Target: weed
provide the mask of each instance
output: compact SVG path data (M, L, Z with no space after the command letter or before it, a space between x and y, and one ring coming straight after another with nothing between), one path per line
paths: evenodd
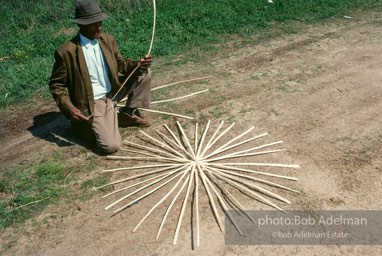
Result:
M271 73L270 71L267 71L263 72L259 72L252 75L251 76L252 79L255 80L259 80L270 75Z
M215 119L219 119L227 113L227 111L223 110L219 107L216 107L212 109L209 112L210 116L211 116Z
M338 137L337 141L345 142L354 143L356 140L349 136L343 136L339 138Z
M283 115L283 114L272 108L271 107L270 113L269 111L268 115L272 115L278 117Z
M276 85L276 90L283 93L287 93L291 92L291 88L289 86L285 85L278 85L277 87Z
M368 147L364 148L359 151L359 155L368 155L372 150L372 148L371 147Z

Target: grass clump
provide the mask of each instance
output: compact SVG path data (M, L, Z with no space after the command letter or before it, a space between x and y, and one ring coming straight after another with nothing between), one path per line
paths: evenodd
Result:
M80 193L79 198L82 200L87 200L93 197L99 191L95 189L95 188L99 187L108 183L109 182L109 178L104 176L100 176L93 179L87 179L82 182L79 193ZM111 191L111 187L106 187L104 188L98 189L103 192L107 192Z
M0 229L20 224L41 212L49 205L57 203L61 201L66 202L71 202L78 199L88 199L94 196L98 192L92 189L108 182L108 178L103 176L99 177L95 177L89 176L82 184L80 181L80 176L94 169L96 164L94 159L91 156L84 165L75 164L61 161L66 156L53 154L46 160L40 161L27 166L23 165L12 166L6 169L1 173L0 182Z
M64 174L65 166L57 162L53 161L35 165L27 169L23 169L22 166L18 166L7 169L2 176L0 183L0 193L2 196L0 200L0 227L6 227L12 224L20 223L27 219L35 213L41 211L49 204L56 202L61 193L63 188Z

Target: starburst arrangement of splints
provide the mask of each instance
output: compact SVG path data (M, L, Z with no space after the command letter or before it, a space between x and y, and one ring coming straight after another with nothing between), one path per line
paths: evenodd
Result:
M222 145L218 146L232 128L234 123L221 132L224 122L220 124L213 134L209 136L210 120L199 136L198 123L195 124L193 147L181 124L177 122L179 137L166 125L167 135L156 130L158 137L154 137L140 130L146 140L150 142L151 146L124 141L125 145L132 149L122 149L134 156L108 156L109 159L123 160L149 161L153 164L103 170L107 172L137 170L143 172L138 174L106 184L97 189L143 178L143 180L114 191L103 196L103 198L132 189L134 190L104 208L109 209L142 191L142 195L115 210L113 215L118 213L162 188L168 188L168 192L153 206L136 226L133 231L137 230L142 223L168 198L171 200L164 213L157 235L157 240L172 208L183 191L185 193L176 227L173 243L176 244L183 218L190 194L193 198L193 210L195 214L196 246L199 246L200 238L199 192L204 186L213 213L221 230L223 231L223 224L214 197L219 203L240 234L242 233L232 217L229 213L226 201L234 202L237 211L241 211L253 221L252 217L246 212L244 207L239 201L226 187L230 186L278 210L283 210L268 198L273 198L286 203L291 203L287 199L271 191L263 185L294 192L298 191L261 178L258 176L267 176L290 180L297 180L296 178L259 171L242 167L248 166L257 167L266 166L270 167L297 168L298 165L272 163L246 162L225 162L231 159L237 159L280 152L285 149L263 150L283 142L279 141L236 151L240 146L247 145L259 138L268 135L266 133L243 140L240 140L252 131L253 127L235 137ZM153 30L148 55L152 49L155 31L156 15L156 4L153 0ZM159 101L153 103L161 103L186 98L209 90L205 90L176 98ZM148 111L191 119L193 118L177 114L164 112L156 110L139 109L143 111ZM153 89L158 89L177 83L173 83ZM121 88L131 76L131 73L126 79Z
M213 213L222 232L223 226L218 207L220 205L239 232L242 233L229 213L228 200L234 203L237 209L245 214L253 221L242 204L227 188L233 187L242 193L250 196L278 210L283 210L270 199L272 198L290 204L289 200L271 191L268 187L272 187L288 191L297 192L297 190L260 178L266 176L295 181L297 178L253 170L253 167L265 167L298 168L298 165L288 164L256 162L246 162L242 160L252 157L284 151L286 149L269 149L282 143L282 140L256 146L250 146L256 140L267 135L266 133L244 139L255 127L249 129L224 143L235 124L233 123L223 130L224 122L221 122L215 131L210 131L210 120L199 134L199 124L196 122L192 138L186 134L181 124L176 122L177 132L172 131L168 126L164 125L166 133L156 130L157 136L152 136L140 130L146 145L127 141L123 143L129 148L122 148L123 152L129 153L131 156L108 156L108 159L123 160L130 164L132 160L149 162L151 163L106 170L102 171L106 173L120 171L143 170L141 173L103 185L101 188L139 179L140 181L104 195L103 198L132 189L133 190L109 205L104 209L109 209L123 203L132 196L142 191L143 195L115 209L113 215L120 212L146 197L153 194L161 188L167 188L168 192L153 206L136 226L133 231L136 231L139 227L166 199L171 200L164 213L157 235L158 239L168 216L180 195L185 192L176 227L173 243L176 244L184 213L189 201L189 197L193 197L191 206L196 219L195 223L196 237L195 245L199 246L200 237L199 233L200 227L199 196L207 196ZM241 160L229 162L233 159ZM206 195L199 193L205 191Z

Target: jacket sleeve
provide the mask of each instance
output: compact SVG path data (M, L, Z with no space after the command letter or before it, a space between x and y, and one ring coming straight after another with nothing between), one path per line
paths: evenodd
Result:
M75 107L71 101L68 93L67 86L68 74L67 70L67 66L63 58L57 50L56 50L54 55L55 61L52 71L51 77L49 83L50 91L57 105L67 118L71 118L71 110Z

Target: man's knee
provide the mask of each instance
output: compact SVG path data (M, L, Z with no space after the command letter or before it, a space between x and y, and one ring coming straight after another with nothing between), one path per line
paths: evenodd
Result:
M99 147L102 151L103 152L106 154L112 154L116 152L120 149L121 145L120 143L116 142L112 142L104 145L99 145Z

